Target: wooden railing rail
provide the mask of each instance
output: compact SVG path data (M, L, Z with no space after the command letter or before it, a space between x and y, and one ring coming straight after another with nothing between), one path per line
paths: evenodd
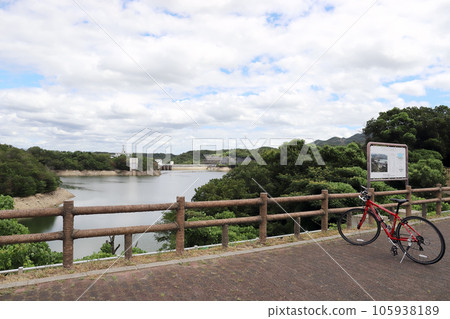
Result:
M96 206L76 207L73 211L73 215L84 215L101 214L124 213L131 213L153 211L161 211L177 209L179 205L176 203L168 203L164 204L158 204L136 205L127 205L105 206Z
M354 198L358 197L359 193L328 194L328 190L323 190L321 194L315 195L269 198L266 193L261 193L259 198L213 201L185 202L184 197L177 197L177 201L173 203L132 205L74 207L73 201L65 201L63 207L57 208L14 210L0 211L0 219L20 218L50 216L63 216L63 231L49 233L0 236L0 245L60 240L63 241L63 266L69 268L73 265L73 243L75 239L119 235L124 235L124 249L126 258L131 258L132 234L168 231L176 231L176 250L178 254L182 254L184 250L184 237L185 229L218 226L222 226L222 244L224 248L228 247L229 238L228 229L229 225L244 224L259 224L259 242L264 244L267 237L267 222L286 219L294 219L294 235L299 239L301 218L321 216L321 228L323 232L327 232L329 215L344 212L354 207L334 208L329 208L329 202L335 199ZM98 214L133 213L151 211L167 211L176 210L176 222L162 224L93 229L74 229L74 216ZM442 187L439 183L436 187L413 189L409 186L404 190L374 192L373 188L368 191L374 196L405 195L411 202L403 205L406 209L406 216L411 215L411 205L422 205L422 216L427 217L427 204L436 202L436 214L441 215L442 202L450 202L450 197L442 197L444 193L450 191L450 187ZM259 216L210 220L190 221L185 220L185 209L201 209L231 207L237 206L259 206ZM306 201L320 201L321 209L317 210L285 213L268 214L268 205L281 206L286 203L297 203ZM419 192L436 194L435 198L411 201L411 195ZM397 207L397 203L389 203L382 206L389 208Z

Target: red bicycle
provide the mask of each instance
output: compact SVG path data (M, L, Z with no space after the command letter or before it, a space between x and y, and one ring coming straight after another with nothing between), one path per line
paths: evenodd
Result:
M340 216L337 223L338 230L343 239L351 244L360 246L367 245L375 241L381 233L381 226L388 237L388 240L392 243L391 252L395 257L398 253L398 246L404 254L400 262L402 262L405 256L409 257L412 261L422 264L432 264L441 260L445 252L445 242L443 236L437 227L432 223L426 219L418 216L409 216L402 219L398 214L400 206L409 201L406 199L400 199L392 198L391 200L398 203L395 214L372 201L370 196L366 188L362 186L363 189L358 197L365 202L365 207L351 209ZM393 217L392 226L388 225L384 220L380 212L384 212Z

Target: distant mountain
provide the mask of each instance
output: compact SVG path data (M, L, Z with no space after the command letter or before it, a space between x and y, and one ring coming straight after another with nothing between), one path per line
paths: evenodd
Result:
M353 142L355 142L359 144L364 144L366 139L365 135L361 133L358 133L348 138L334 137L324 141L322 140L316 140L314 143L319 146L327 145L336 146L344 146L349 144Z

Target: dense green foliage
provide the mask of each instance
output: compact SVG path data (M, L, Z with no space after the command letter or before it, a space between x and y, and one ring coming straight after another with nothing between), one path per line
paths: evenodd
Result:
M29 153L23 150L7 145L0 144L0 194L15 196L26 196L33 195L37 193L44 193L53 191L59 186L59 178Z
M304 140L295 140L277 149L269 149L261 150L260 155L268 165L259 165L254 161L247 165L238 166L221 178L211 180L206 184L196 189L196 194L192 200L197 201L253 198L258 197L261 192L268 192L271 197L319 194L322 189L328 189L330 193L344 193L355 192L361 185L366 183L365 156L361 147L355 143L338 147L325 146L319 150L326 165L318 165L312 148L305 145ZM195 211L188 211L186 215L188 220L210 219L233 215L237 217L253 216L258 214L258 207L229 207ZM211 227L206 229L186 230L186 244L190 246L220 242L221 229L217 227ZM320 209L320 201L283 205L283 209L275 205L269 206L269 214L306 210ZM258 231L253 225L247 226L230 226L230 241L248 239L257 237ZM292 220L268 223L268 236L292 232L293 226ZM357 199L330 200L329 207L343 207L354 206L360 204ZM309 229L317 229L320 224L320 218L313 218L305 222ZM174 233L166 233L158 239L162 241L168 240L172 248L174 244ZM174 212L165 215L164 221L168 222L174 220ZM280 161L284 152L287 156L286 165L281 165ZM302 153L302 149L308 150L309 159ZM303 160L302 165L298 165L299 159Z
M0 246L0 270L12 269L20 267L29 267L41 265L52 264L62 262L62 253L59 253L51 251L47 243L42 242L40 243L35 243L17 244ZM14 235L17 234L28 234L29 232L28 228L21 224L15 219L9 219L5 220L0 220L0 236ZM12 197L0 195L0 210L9 209L13 209L14 206Z
M194 160L200 160L200 164L210 164L206 159L205 155L213 155L222 156L225 160L225 157L231 157L241 161L248 157L254 160L254 158L249 150L245 149L234 149L232 150L211 150L189 151L182 153L178 155L170 154L170 159L174 161L175 164L193 164ZM257 151L264 151L271 148L266 147L262 147ZM163 154L154 154L156 158L164 158L160 156Z
M122 154L116 157L111 157L111 154L98 152L85 152L77 151L73 152L65 151L59 151L45 150L38 147L30 147L27 151L35 157L41 163L50 169L55 170L129 170L126 154ZM147 170L147 156L143 155L139 157L142 161L142 169ZM157 168L157 164L153 160L153 169Z
M31 154L41 163L53 170L126 170L129 168L126 164L126 156L122 155L113 159L109 153L99 153L75 151L76 152L44 150L38 147L32 147L27 150Z
M14 199L10 196L4 195L0 195L0 210L9 210L14 208Z
M443 161L446 166L450 166L450 132L449 128L450 118L450 111L449 107L441 105L434 108L422 107L408 107L403 109L395 108L385 112L381 112L376 119L372 119L367 122L364 132L369 140L381 142L400 143L407 144L411 150L422 149L432 150L441 154Z
M367 185L367 179L365 146L355 143L351 143L345 146L336 146L324 145L317 148L307 146L303 140L294 140L276 149L261 149L259 153L267 165L259 165L254 161L247 165L238 166L220 179L214 179L197 189L193 201L201 201L252 198L258 197L260 192L266 192L272 197L276 197L320 194L321 190L327 189L329 193L353 193L360 190L360 185ZM432 187L439 183L445 185L447 175L442 161L448 160L450 145L448 125L450 121L448 107L442 106L433 109L413 107L402 110L395 108L387 112L382 112L378 118L368 121L364 132L369 136L370 140L395 143L406 143L409 147L409 183L413 188ZM187 212L187 220L204 220L218 218L224 214L239 217L257 215L259 209L247 207L228 207ZM186 241L188 246L216 243L220 241L221 230L218 226L202 229L186 230ZM282 208L270 204L268 213L272 214L285 212L315 210L320 209L320 201L291 204L284 204ZM257 229L252 226L233 226L233 238L230 234L230 241L257 237ZM268 236L292 232L293 220L268 223ZM376 191L386 191L404 187L404 182L371 182ZM356 199L333 199L329 201L329 208L358 206L362 203ZM321 218L302 219L302 226L310 230L319 228ZM174 248L174 233L167 232L158 239L162 241L169 241L169 247ZM173 221L175 217L173 212L165 215L165 222ZM377 198L377 202L384 203L389 202L389 196Z
M115 257L118 255L114 252L111 251L115 251L116 251L118 247L114 247L114 250L111 245L111 244L112 243L108 241L101 245L100 251L94 253L77 260L92 260L111 257ZM132 253L135 254L140 254L145 253L147 252L143 250L138 247L134 246L136 247L132 247Z
M190 229L185 229L185 246L190 247L221 243L222 236L222 227L215 226L213 227L206 227ZM252 226L246 226L230 225L228 231L229 235L229 239L231 242L256 238L258 235L258 229ZM186 210L186 221L192 221L207 220L231 218L235 218L236 216L232 211L223 211L212 216L208 215L204 212L192 210ZM175 233L168 231L157 233L156 236L157 240L163 243L161 250L171 249L175 249ZM176 217L176 211L165 213L164 222L174 222Z

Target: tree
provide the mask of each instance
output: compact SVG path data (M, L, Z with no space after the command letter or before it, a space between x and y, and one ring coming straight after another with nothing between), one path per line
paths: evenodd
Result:
M52 264L62 262L62 253L55 252L51 251L47 243L42 242L40 243L31 243L7 245L0 246L0 270L12 269L20 267L29 267L41 265ZM28 228L20 223L15 219L8 219L4 220L0 220L0 236L5 236L19 234L28 234L29 232ZM0 195L0 210L14 208L14 200L9 196Z
M14 200L12 197L3 195L0 195L0 210L10 210L14 208Z
M0 144L0 194L15 196L26 196L33 195L38 192L42 193L54 191L58 186L60 182L59 178L35 158L32 154L20 149L7 145ZM41 156L40 150L34 148L33 152Z
M441 161L437 159L431 158L426 159L421 159L416 163L411 163L408 168L409 172L409 183L414 187L420 188L433 187L437 184L445 185L446 181L446 174L445 169Z
M363 130L369 141L386 142L407 144L410 149L426 149L438 152L442 155L444 164L450 167L450 131L448 128L450 121L450 110L448 106L441 105L434 108L422 107L408 107L404 109L394 108L385 112L380 112L378 118L369 120Z
M123 154L119 156L112 159L112 164L115 170L128 170L129 168L127 165L127 159L125 154Z

